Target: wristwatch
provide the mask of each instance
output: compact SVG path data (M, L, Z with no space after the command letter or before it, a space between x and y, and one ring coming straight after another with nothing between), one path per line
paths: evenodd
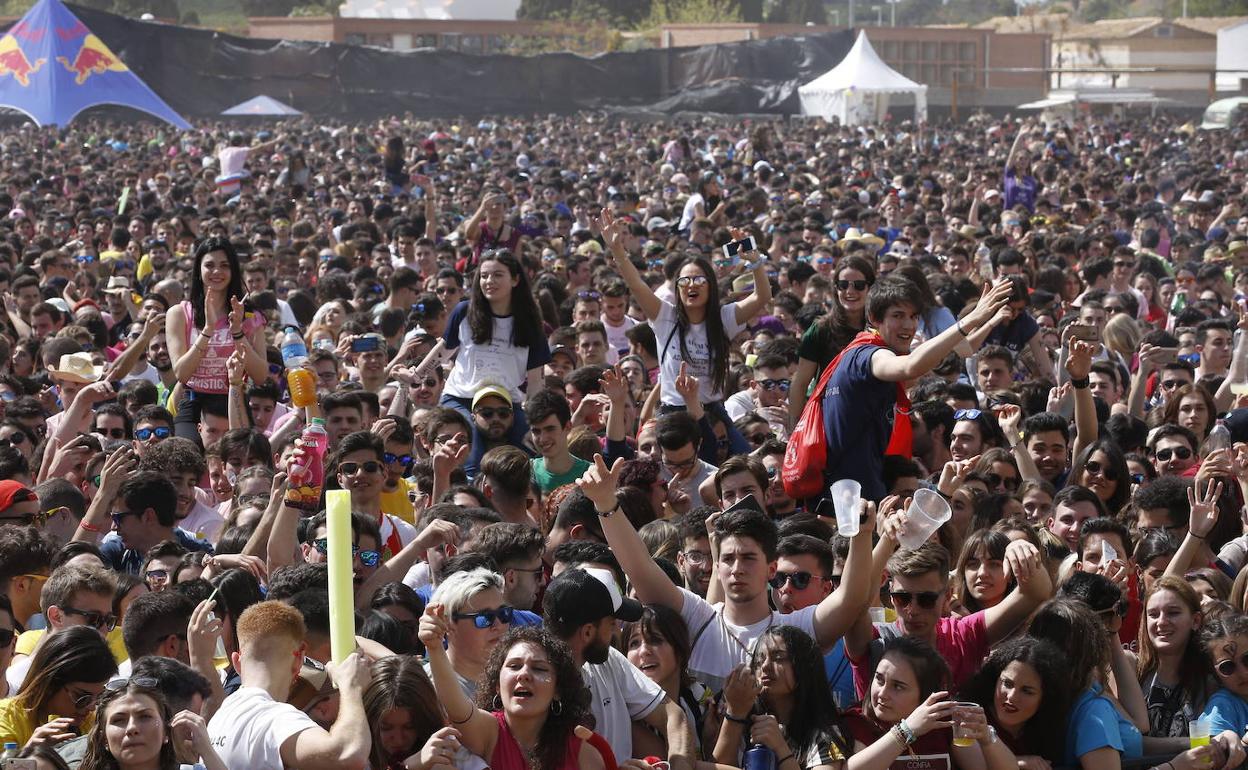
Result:
M1076 389L1085 389L1089 387L1090 383L1090 378L1086 376L1080 379L1071 379L1070 382L1072 387Z
M621 508L621 503L617 497L616 503L610 510L604 511L596 511L599 516L604 517L609 517Z

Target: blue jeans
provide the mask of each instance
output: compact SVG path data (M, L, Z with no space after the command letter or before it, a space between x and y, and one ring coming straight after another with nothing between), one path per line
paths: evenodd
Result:
M443 393L438 404L449 407L464 415L472 429L472 444L469 457L464 465L465 474L474 479L480 466L481 459L487 450L485 438L480 433L471 412L471 399L453 396ZM523 408L519 405L513 405L513 424L506 437L507 442L529 453L523 443L529 428Z

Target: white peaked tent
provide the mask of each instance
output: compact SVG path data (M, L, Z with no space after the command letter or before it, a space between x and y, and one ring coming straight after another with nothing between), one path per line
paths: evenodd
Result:
M292 116L303 115L300 111L266 95L261 95L247 100L224 111L220 114L228 116Z
M834 68L798 89L802 114L830 119L837 118L844 125L857 125L882 120L888 110L890 95L900 93L912 94L915 100L916 120L926 120L927 86L918 84L889 67L878 55L868 40L865 32L860 32L856 42L844 59Z

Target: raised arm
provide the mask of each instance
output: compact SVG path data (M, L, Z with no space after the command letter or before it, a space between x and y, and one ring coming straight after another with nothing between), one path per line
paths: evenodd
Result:
M267 560L267 551L270 534L275 520L285 495L287 474L283 472L277 472L274 477L272 482L270 499L257 525L250 536L241 553L245 555L255 556Z
M997 605L985 611L984 621L986 634L990 643L994 644L1003 639L1026 620L1029 615L1052 595L1052 584L1038 549L1028 541L1018 540L1010 543L1006 550L1005 559L1008 571L1017 580L1017 586Z
M330 729L310 728L288 738L280 747L282 762L287 767L296 767L300 770L362 770L366 768L371 747L371 732L363 703L363 694L371 679L369 664L359 652L354 652L339 664L331 663L325 665L332 681L340 693L338 713Z
M888 561L898 547L898 537L905 519L906 502L895 496L888 496L879 504L880 536L872 551L869 576L866 589L862 595L862 600L868 608L878 592ZM870 643L874 637L874 630L869 612L864 611L857 615L853 624L844 635L846 653L850 658L861 659L867 654Z
M490 712L479 709L465 695L443 645L449 630L449 623L444 605L429 604L420 620L418 636L426 646L433 683L441 706L453 726L460 730L464 747L477 756L491 757L498 735L498 723Z
M740 254L741 258L749 264L754 276L754 290L744 299L738 302L735 314L736 321L740 324L747 323L765 309L771 303L772 295L770 280L766 274L767 256L755 250ZM743 240L751 235L746 231L735 228L730 235L737 241Z
M251 416L245 401L245 368L242 354L236 350L227 360L228 391L227 406L228 425L231 430L251 427Z
M859 532L851 538L848 557L843 571L841 584L817 605L813 620L816 641L826 653L844 636L868 607L872 576L871 565L872 537L875 530L877 509L874 502L864 500L860 502L859 517L861 522Z
M576 483L599 513L604 534L622 569L629 577L641 602L661 604L679 612L683 606L684 598L681 592L656 563L630 522L619 510L620 504L617 498L618 480L623 468L623 462L618 458L611 468L607 467L601 454L595 454L594 463Z
M153 312L146 319L139 337L131 342L129 346L107 367L105 378L111 381L119 381L131 372L147 350L153 338L164 329L166 317L158 312Z
M1172 558L1164 574L1182 579L1206 543L1206 539L1212 531L1217 522L1218 512L1217 502L1223 490L1222 481L1211 479L1203 480L1198 478L1193 486L1186 489L1191 513L1189 521L1188 531L1179 549Z
M635 265L631 262L625 249L623 239L625 224L622 220L616 220L608 209L604 208L599 217L592 220L593 227L600 232L612 257L617 270L626 282L632 296L637 302L648 320L653 322L658 316L661 309L662 302L641 276Z
M95 544L111 527L111 507L122 482L138 469L138 457L131 445L126 444L114 451L105 461L101 471L99 484L86 513L74 533L73 540Z
M1010 451L1016 462L1022 479L1040 481L1042 478L1034 461L1023 442L1021 425L1022 421L1022 411L1020 407L1013 405L1004 405L998 410L997 419L1010 447Z
M460 538L459 527L452 522L435 518L423 530L396 554L382 564L355 592L356 606L366 606L375 592L388 583L401 581L407 573L429 549L448 543L457 544Z
M984 292L974 310L955 324L907 355L898 355L886 349L879 350L871 359L871 371L876 378L888 382L901 382L915 379L933 369L969 334L992 320L1008 300L1013 290L1010 282L1002 281L991 287L985 287Z
M1089 387L1085 383L1084 387L1074 387L1076 434L1073 449L1073 457L1078 457L1082 450L1096 441L1099 431L1094 400ZM1065 362L1065 368L1072 382L1087 380L1095 350L1092 343L1071 339L1069 354Z
M1227 376L1219 387L1215 395L1215 402L1218 412L1224 412L1232 409L1234 400L1233 385L1245 383L1248 379L1248 314L1240 307L1238 311L1238 328L1240 332L1235 344Z

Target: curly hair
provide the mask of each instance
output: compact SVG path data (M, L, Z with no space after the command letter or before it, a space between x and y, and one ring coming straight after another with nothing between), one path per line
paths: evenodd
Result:
M995 713L995 693L999 677L1012 662L1022 663L1033 669L1041 680L1041 703L1036 713L1023 728L1024 746L1052 762L1061 762L1064 756L1066 715L1072 696L1065 671L1065 657L1062 651L1050 642L1026 635L1006 642L994 649L978 671L964 686L959 697L964 700L983 704L990 714Z
M96 706L94 727L88 737L86 750L80 766L81 770L120 770L120 765L109 749L107 741L107 710L114 702L127 695L145 696L154 701L160 713L165 739L161 746L158 765L159 770L177 770L180 766L173 741L168 739L170 734L171 709L159 689L141 686L133 678L117 689L106 689Z
M553 709L549 712L539 732L535 753L543 767L554 768L564 765L569 735L577 725L593 726L594 718L590 709L589 691L567 645L544 629L529 626L513 628L501 638L490 655L477 686L476 705L486 711L494 710L494 704L499 695L499 677L505 660L512 648L520 644L531 644L545 651L554 670L556 691L553 703L561 703L557 714Z

